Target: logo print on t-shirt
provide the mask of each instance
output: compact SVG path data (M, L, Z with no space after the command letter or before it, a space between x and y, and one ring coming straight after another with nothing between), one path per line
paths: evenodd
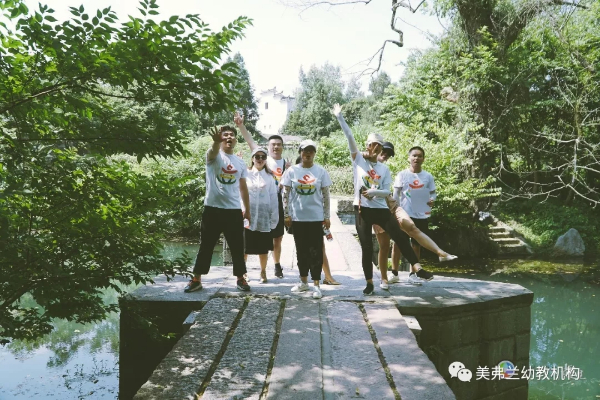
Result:
M316 178L312 177L313 176L306 174L308 175L304 175L302 179L299 178L298 181L299 185L296 188L296 192L301 195L311 195L315 193L316 192L316 188L314 185L315 180L316 182Z
M379 181L382 177L378 175L375 170L371 168L367 173L367 175L363 176L363 184L367 189L374 188L378 188L379 184Z
M274 178L276 182L276 184L279 184L281 177L283 172L281 167L277 167L276 170L272 171Z
M222 172L221 174L217 175L217 177L216 177L218 181L224 184L232 184L236 182L236 179L234 174L238 172L233 166L234 165L230 164L225 168L221 168Z
M410 182L409 185L412 189L419 189L425 186L423 185L425 184L419 183L421 182L417 179L413 181L412 184Z

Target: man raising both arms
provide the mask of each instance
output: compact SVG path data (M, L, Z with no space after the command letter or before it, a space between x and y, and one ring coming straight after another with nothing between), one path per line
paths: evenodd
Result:
M273 242L273 257L275 265L275 276L279 278L283 278L282 268L280 263L281 251L281 247L284 231L284 213L281 192L282 187L280 183L281 178L286 169L290 167L291 163L282 158L283 146L283 140L281 136L277 135L271 135L268 140L268 149L269 153L267 159L267 166L272 172L275 182L278 187L278 192L279 222L276 228L272 230ZM234 116L234 121L236 125L252 151L259 147L245 127L243 116L236 112Z

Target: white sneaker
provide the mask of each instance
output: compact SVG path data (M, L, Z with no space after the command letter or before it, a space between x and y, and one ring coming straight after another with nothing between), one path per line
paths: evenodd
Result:
M290 290L293 292L304 292L309 290L309 287L307 283L306 283L301 282L297 284Z
M407 280L409 284L418 285L422 285L422 280L418 277L416 273L412 272L411 272L408 277L408 280Z
M398 283L400 282L399 277L400 276L394 275L389 279L388 280L388 284Z
M380 284L380 288L383 290L389 290L389 287L388 282L384 281L381 281Z
M314 291L312 295L312 296L314 299L318 299L322 298L322 293L319 287L317 286L314 287Z
M439 261L442 262L454 260L458 258L457 256L449 254L448 254L444 257L439 257Z

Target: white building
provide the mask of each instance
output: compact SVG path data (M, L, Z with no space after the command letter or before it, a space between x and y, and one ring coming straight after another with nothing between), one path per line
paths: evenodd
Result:
M268 138L270 136L280 134L283 126L287 119L289 113L296 109L296 99L291 96L285 96L274 87L274 88L261 92L258 97L259 118L257 123L257 127L264 137Z

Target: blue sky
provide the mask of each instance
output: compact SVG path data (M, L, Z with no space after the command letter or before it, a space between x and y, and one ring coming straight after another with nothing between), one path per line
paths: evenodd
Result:
M160 17L165 19L172 15L196 13L216 31L241 15L253 18L254 25L247 29L245 38L235 43L231 50L242 53L253 85L257 92L275 86L286 94L292 94L297 87L300 66L306 70L312 65L320 66L327 62L341 67L345 78L349 79L352 75L363 71L366 67L360 63L371 57L381 46L385 39L396 39L398 35L390 29L391 0L373 0L369 5L359 4L340 6L317 6L303 12L296 8L286 6L282 0L158 0ZM404 48L387 45L382 67L395 81L402 75L402 68L399 64L406 59L412 50L427 48L430 44L426 32L437 35L444 30L435 16L424 15L420 12L414 14L402 9L396 14L406 22L398 21L398 25L404 32ZM44 2L56 10L55 16L61 21L69 17L68 7L83 5L89 11L111 6L121 20L126 20L127 15L141 16L137 10L138 2L134 0L49 0ZM37 8L37 1L27 0L28 6ZM369 77L362 80L364 90L368 85Z

